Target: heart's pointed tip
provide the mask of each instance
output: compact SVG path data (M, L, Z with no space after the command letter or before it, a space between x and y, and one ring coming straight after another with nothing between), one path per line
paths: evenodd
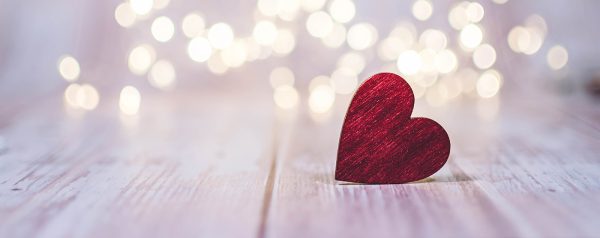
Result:
M341 184L353 184L374 185L378 185L376 184L382 185L405 184L410 183L422 180L431 176L431 175L421 178L422 177L408 179L406 178L379 178L371 176L364 177L360 176L356 176L353 171L343 170L336 168L335 172L334 179Z
M347 179L343 172L338 168L336 168L335 172L334 179L338 181L348 181L345 179Z
M394 185L409 184L414 182L419 183L423 183L431 181L428 177L421 179L408 180L396 181L381 181L379 180L375 181L367 180L345 179L337 178L336 176L335 180L339 183L338 184L346 185L350 184L359 185Z
M364 181L359 181L354 177L350 175L353 174L348 171L345 171L337 167L335 171L334 179L337 181L343 182L356 183L364 183Z
M336 174L337 175L333 178L340 184L370 184L368 181L360 180L355 179L355 178L343 176L339 176Z

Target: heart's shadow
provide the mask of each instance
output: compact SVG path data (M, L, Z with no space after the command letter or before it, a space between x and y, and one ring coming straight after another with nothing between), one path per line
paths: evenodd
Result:
M474 179L464 174L456 174L452 176L438 176L430 177L416 181L408 183L408 184L433 183L439 183L460 182L465 182L474 181Z
M404 184L417 184L438 183L443 183L464 182L468 182L476 180L472 178L465 174L455 174L452 176L436 176L430 177L416 181L407 183ZM333 180L336 185L341 185L345 186L352 185L402 185L400 184L373 184L357 183L341 181L337 181Z

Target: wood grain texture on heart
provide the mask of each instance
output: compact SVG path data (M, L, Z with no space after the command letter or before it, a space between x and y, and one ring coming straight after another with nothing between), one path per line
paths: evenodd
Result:
M335 176L337 180L362 183L403 183L415 181L428 177L437 171L444 165L448 158L450 150L450 143L448 135L441 125L429 118L411 118L414 105L414 96L409 84L401 77L392 73L379 73L366 80L357 90L351 102L344 121L340 138Z

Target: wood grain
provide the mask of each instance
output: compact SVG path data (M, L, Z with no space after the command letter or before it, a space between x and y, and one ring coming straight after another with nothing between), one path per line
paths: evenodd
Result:
M315 122L309 114L303 114L290 126L293 131L278 153L276 174L267 226L267 237L566 237L594 237L600 232L600 208L596 205L600 199L599 129L598 111L592 104L577 100L572 104L548 100L525 100L506 97L500 102L482 102L485 108L499 108L495 117L486 116L476 105L468 103L455 104L433 110L417 104L416 113L440 121L448 131L454 145L447 165L432 177L415 183L402 185L366 185L341 183L333 180L335 149L343 114L338 111L335 118L325 123Z
M412 182L426 178L438 171L447 161L451 146L447 132L436 122L428 118L411 118L414 105L415 97L409 84L401 77L393 73L380 73L372 76L360 85L353 95L342 126L338 149L335 174L335 180L371 184L395 184Z
M206 19L207 27L221 21L231 24L237 36L246 37L252 32L256 1L232 1L236 8L218 1L171 1L172 5L128 29L116 25L114 13L119 1L3 1L0 10L0 148L0 238L135 237L510 237L598 237L600 233L600 110L597 100L531 91L532 87L575 92L586 71L597 67L598 40L597 21L597 2L572 4L567 12L553 4L508 4L487 13L489 24L486 39L505 39L505 33L524 19L521 13L535 13L548 18L551 30L550 44L561 44L569 49L568 75L561 81L549 76L543 64L545 47L532 58L512 54L506 46L497 45L498 59L494 66L504 75L501 97L487 100L461 100L436 108L428 108L419 98L413 116L429 116L444 126L453 142L448 164L431 177L414 183L398 185L366 185L337 182L333 179L337 145L349 97L337 96L335 109L326 115L314 115L307 112L305 91L310 77L330 73L344 50L323 50L322 44L303 33L306 14L283 26L299 34L293 55L254 62L217 77L208 72L205 65L189 60L185 48L188 42L178 29L183 16L198 9ZM135 76L127 67L127 55L139 44L151 44L156 47L158 59L172 60L177 72L177 90L158 93L148 85L146 76ZM74 55L82 66L78 82L93 85L101 93L100 106L91 112L67 110L62 103L63 92L68 83L59 76L56 67L57 60L64 54ZM281 65L293 69L302 101L300 107L289 111L275 110L267 79L272 69ZM125 85L134 85L143 92L140 115L134 117L121 116L118 110L118 91ZM398 6L409 7L412 2L388 1L373 9L368 1L356 1L362 19L396 18ZM161 15L169 16L178 27L171 43L154 42L149 28L152 20ZM367 65L361 77L382 66L371 51L363 51ZM376 24L381 36L389 32ZM582 14L567 18L578 8ZM566 27L554 24L558 18Z
M344 114L349 98L342 98L328 116L309 114L304 106L290 111L275 110L268 93L249 93L217 91L199 94L188 92L166 96L158 94L146 94L140 116L120 117L115 101L103 101L96 110L84 113L65 109L59 95L2 112L0 138L0 237L338 237L592 237L600 232L600 209L597 205L600 200L600 112L592 101L543 95L535 96L543 100L523 100L523 96L506 96L496 100L455 102L439 108L428 108L419 100L412 115L432 117L446 128L454 145L447 165L431 177L414 183L399 185L364 185L338 182L333 179L337 145Z
M0 130L0 135L7 141L8 149L0 155L0 237L212 237L234 237L255 236L259 231L267 178L273 157L273 118L271 108L255 105L271 105L270 101L264 102L265 97L255 97L254 101L231 97L209 103L199 103L216 97L207 93L202 96L147 97L140 115L136 118L119 116L115 101L107 101L95 111L84 114L65 113L61 100L46 100L35 106L25 109L12 119L8 125Z

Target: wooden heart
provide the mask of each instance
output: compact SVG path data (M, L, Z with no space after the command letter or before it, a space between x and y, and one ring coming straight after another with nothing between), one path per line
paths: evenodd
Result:
M449 157L450 143L448 135L441 125L428 118L411 118L415 100L412 90L407 82L401 77L392 73L379 73L366 80L355 93L351 102L344 121L339 144L335 175L336 180L360 183L385 184L396 183L405 183L423 179L437 172L445 163Z

